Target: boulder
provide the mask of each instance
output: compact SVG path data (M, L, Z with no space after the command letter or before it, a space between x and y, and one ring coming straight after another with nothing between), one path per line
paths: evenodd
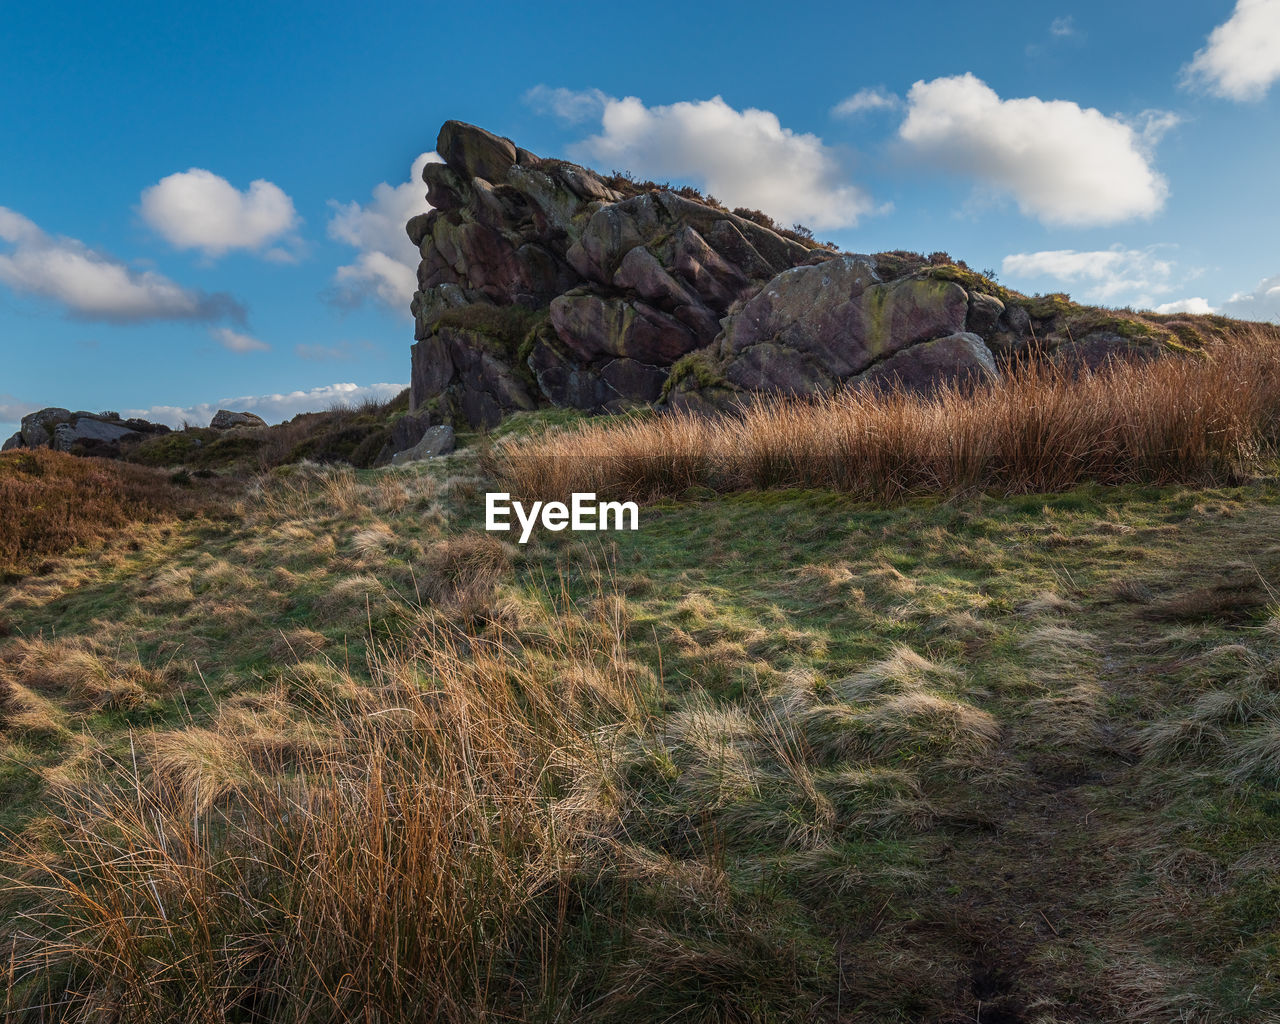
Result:
M46 447L50 445L57 425L70 422L73 415L70 410L58 407L49 407L23 417L20 430L24 446L28 448Z
M435 418L428 410L417 413L409 413L399 419L392 425L390 443L392 452L408 450L417 444L421 440L428 428L434 425Z
M23 437L20 431L13 435L0 447L0 451L7 451L19 448L24 447Z
M629 357L648 363L669 365L682 355L713 339L700 336L685 323L644 302L603 297L587 291L578 291L556 297L550 304L550 321L560 341L583 360L589 362L603 356Z
M504 181L510 168L517 163L517 149L511 140L493 134L481 128L451 119L443 125L438 135L436 149L450 169L467 178L478 178L495 183Z
M396 452L391 458L392 465L399 465L439 456L453 451L456 443L456 436L452 426L445 424L429 427L418 442L412 447L406 450Z
M602 367L600 377L616 397L654 403L661 395L666 381L670 374L670 369L624 357L612 360Z
M945 383L950 384L970 385L997 380L1000 376L991 353L978 335L965 332L918 344L897 352L856 378L858 384L884 389L900 388L917 394L930 395Z
M248 412L237 412L225 410L219 410L211 420L210 429L219 430L225 430L240 426L267 426L266 421L255 414Z
M969 303L966 324L969 332L985 337L996 329L998 323L1005 312L1005 304L998 297L972 291L969 295Z
M1158 358L1169 351L1162 345L1134 340L1113 332L1105 331L1096 331L1077 339L1069 339L1059 344L1052 352L1052 360L1072 372L1083 370L1095 372L1103 369L1111 362L1143 362Z
M61 423L54 428L52 447L57 451L70 452L78 444L94 454L105 454L108 448L115 449L113 454L118 454L117 443L126 438L140 436L140 432L120 422L104 420L81 414L73 422Z
M814 265L794 268L776 276L727 322L722 345L730 358L724 374L729 381L746 390L769 390L792 394L828 390L836 383L861 372L877 361L917 343L958 333L964 329L970 299L962 287L952 282L927 278L908 278L882 283L869 256L845 255Z

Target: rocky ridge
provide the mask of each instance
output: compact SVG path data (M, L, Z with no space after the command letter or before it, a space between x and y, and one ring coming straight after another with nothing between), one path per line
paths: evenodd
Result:
M5 442L0 450L46 448L78 455L112 458L119 458L149 437L171 433L171 427L139 418L122 419L116 412L93 413L50 406L23 417L19 430ZM265 427L265 421L253 413L218 410L209 425L212 430L227 431L240 427Z
M1139 314L1078 306L1062 295L1028 297L1008 290L947 256L898 252L867 255L839 253L772 225L756 211L731 211L689 189L670 189L538 156L476 126L449 120L440 131L436 149L444 161L423 168L431 212L410 219L406 231L421 253L414 316L411 407L422 421L492 426L509 412L551 405L606 412L645 402L694 409L725 408L748 394L811 394L860 383L928 391L943 381L994 379L1004 361L1038 355L1093 368L1112 358L1148 358L1198 343L1230 322L1217 318Z

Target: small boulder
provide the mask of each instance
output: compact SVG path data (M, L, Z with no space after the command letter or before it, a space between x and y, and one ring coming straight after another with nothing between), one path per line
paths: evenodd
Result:
M24 447L23 438L20 431L8 439L0 449L0 451L7 451L19 448Z
M255 414L247 412L236 412L225 410L219 410L211 420L210 429L224 430L240 426L267 426L265 420Z
M418 443L409 449L395 453L391 458L392 465L401 465L450 453L454 450L456 439L454 428L446 423L428 428Z

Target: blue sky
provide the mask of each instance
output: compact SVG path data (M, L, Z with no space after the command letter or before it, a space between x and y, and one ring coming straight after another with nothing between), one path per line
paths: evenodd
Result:
M760 207L853 251L944 250L1024 291L1066 290L1081 300L1155 308L1212 309L1261 320L1280 318L1280 219L1275 169L1280 163L1280 1L834 4L654 3L605 11L590 3L457 5L387 2L367 11L333 3L94 4L51 1L6 8L0 64L0 433L27 412L50 404L204 423L218 406L254 409L273 421L346 398L393 394L408 381L413 253L401 222L426 206L418 172L444 119L471 120L542 154L706 188L727 204Z

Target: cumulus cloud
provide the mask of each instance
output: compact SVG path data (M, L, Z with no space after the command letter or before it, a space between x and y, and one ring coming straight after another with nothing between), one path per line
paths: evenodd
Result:
M256 351L266 351L270 349L270 345L245 333L238 332L226 327L211 328L210 333L218 343L228 350L238 353L246 353Z
M599 89L577 91L564 88L552 88L540 83L524 93L523 101L539 114L550 115L567 124L575 124L594 119L602 115L609 97Z
M1072 15L1055 18L1051 23L1050 28L1050 33L1056 37L1070 37L1078 34L1077 30L1074 24L1074 19Z
M601 113L602 131L573 147L575 157L608 168L624 168L644 177L693 181L729 205L759 208L782 223L803 222L818 229L849 227L876 208L866 193L848 181L837 157L816 135L784 129L773 112L751 108L738 111L717 96L709 100L648 107L637 97L606 98Z
M1134 250L1115 245L1111 249L1094 251L1058 250L1011 254L1002 259L1001 274L1016 286L1028 287L1044 282L1082 288L1080 299L1106 304L1114 304L1122 298L1130 305L1148 308L1156 295L1166 294L1198 272L1179 274L1176 262L1160 255L1161 245Z
M1236 292L1224 303L1219 311L1224 315L1249 320L1280 322L1280 274L1261 280L1256 287L1247 292Z
M1011 195L1022 212L1050 225L1073 226L1100 225L1151 215L1161 209L1168 193L1167 181L1152 166L1151 147L1155 138L1172 124L1162 112L1145 112L1141 128L1069 101L1047 101L1034 97L1004 100L980 79L970 74L914 83L908 95L908 113L899 130L900 137L922 161L971 176L998 193Z
M1231 17L1212 31L1206 44L1183 69L1183 85L1203 87L1214 95L1238 101L1260 100L1275 80L1280 77L1280 0L1238 0Z
M369 204L330 202L332 212L328 226L329 237L359 249L355 262L338 268L334 276L335 296L342 304L355 305L372 298L408 317L410 302L417 286L417 267L421 256L406 235L405 225L410 218L432 209L425 197L422 172L427 163L443 162L436 153L423 153L413 161L408 181L396 186L380 183L374 187Z
M225 179L205 169L193 168L167 176L142 192L140 210L144 220L158 233L177 248L199 250L209 257L218 257L235 248L263 252L273 259L292 259L289 249L270 247L294 230L299 221L291 198L275 184L261 179L251 182L247 190L241 192Z
M887 92L883 87L866 87L849 96L833 107L831 113L838 117L847 117L868 111L898 109L902 104L902 100L897 95Z
M73 238L50 236L31 220L5 207L0 207L0 242L8 244L8 251L0 246L0 280L16 292L43 297L59 303L73 316L117 323L134 323L151 320L244 320L244 309L226 294L209 294L185 288L153 270L135 270Z
M357 405L367 400L385 402L397 396L407 385L391 383L380 383L362 386L351 383L336 383L306 390L273 394L224 398L212 403L203 403L187 407L173 406L153 406L149 408L120 410L127 417L137 416L177 428L185 422L195 426L206 426L219 409L251 412L260 416L269 423L282 422L300 413L322 411L344 405Z
M1207 300L1202 297L1190 297L1156 305L1153 311L1159 314L1185 313L1196 314L1211 314L1216 312L1215 308L1210 305Z

